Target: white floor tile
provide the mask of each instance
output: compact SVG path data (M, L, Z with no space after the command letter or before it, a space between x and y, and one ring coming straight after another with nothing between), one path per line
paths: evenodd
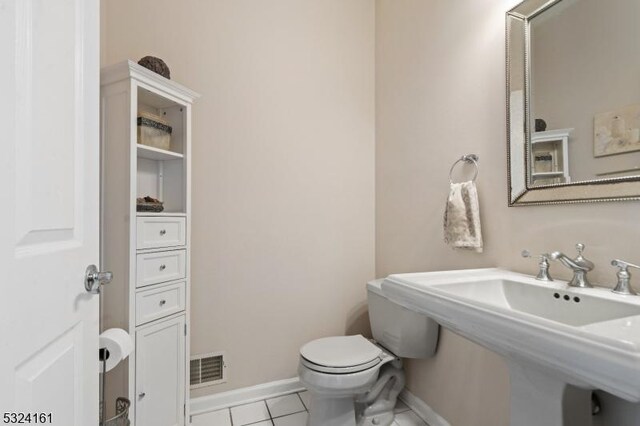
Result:
M231 408L231 415L234 426L242 426L270 419L269 413L265 401L260 401L258 402L252 403Z
M399 399L398 398L396 405L394 409L394 413L399 413L410 410L410 409L404 402Z
M271 417L279 417L300 412L305 411L305 407L302 402L300 398L295 394L291 394L267 400L266 401Z
M302 400L306 408L309 409L310 404L310 396L309 392L305 390L306 391L300 392L298 394Z
M414 412L410 411L406 411L401 413L396 414L396 418L393 422L399 426L428 426L424 421L417 416Z
M295 394L291 394L263 401L237 406L227 409L192 416L192 426L305 426L309 415L305 410L309 408L310 396L308 390ZM424 422L403 402L398 400L395 409L396 416L392 426L429 426Z
M276 418L273 420L275 426L306 426L308 417L308 412L299 413L282 417Z
M192 421L191 426L232 426L229 409L221 410L192 416Z

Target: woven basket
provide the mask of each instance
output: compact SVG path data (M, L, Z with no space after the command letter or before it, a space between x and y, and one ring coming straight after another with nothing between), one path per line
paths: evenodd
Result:
M137 198L136 209L139 212L162 212L164 209L163 202L154 199L150 197L145 197L141 198Z
M159 116L146 112L141 112L137 118L137 134L138 144L145 145L164 150L170 150L172 127L167 124L169 123Z
M161 212L164 210L164 206L162 204L152 203L138 203L137 206L137 211L140 212Z
M116 416L106 421L104 426L129 426L130 422L128 418L130 405L131 405L130 400L121 397L116 399Z

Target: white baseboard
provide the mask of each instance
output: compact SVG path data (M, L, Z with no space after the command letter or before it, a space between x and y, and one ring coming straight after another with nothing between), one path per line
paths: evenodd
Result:
M305 390L297 377L289 379L267 383L196 398L190 399L190 414L195 415L227 408L233 406L245 404ZM451 426L448 422L423 401L405 389L400 395L400 399L430 426Z
M406 389L404 389L400 395L399 398L423 420L430 426L450 426L449 422L433 410L429 405Z
M276 397L295 392L305 390L297 377L289 379L262 384L258 385L191 399L190 402L190 415L196 415L229 407Z

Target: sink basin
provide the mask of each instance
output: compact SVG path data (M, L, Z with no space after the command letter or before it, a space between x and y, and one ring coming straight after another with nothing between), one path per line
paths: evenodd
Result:
M510 367L512 396L511 405L511 425L586 426L591 424L590 405L591 390L600 389L631 402L640 402L640 296L619 296L604 288L583 289L568 287L566 281L543 282L526 275L498 269L465 270L391 275L382 283L382 290L388 298L410 309L428 315L443 326L504 356ZM567 417L565 399L571 399L576 412ZM572 385L569 392L566 385Z
M492 308L516 313L529 314L540 318L575 326L582 326L599 322L640 315L640 306L583 294L576 294L547 286L533 285L508 279L492 279L492 280L433 285L433 289Z

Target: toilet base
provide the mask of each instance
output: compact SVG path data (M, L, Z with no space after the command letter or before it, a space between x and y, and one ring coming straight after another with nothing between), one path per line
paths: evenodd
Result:
M338 426L357 426L354 402L353 397L332 397L325 395L315 395L311 394L311 396L307 426L327 426L327 419L331 419L331 425Z
M370 368L360 371L342 374L322 372L309 368L304 361L300 363L298 371L301 382L309 390L310 402L307 426L388 426L392 424L394 417L394 409L397 398L405 383L401 360L390 353L383 350L384 356L378 364Z
M350 397L335 398L319 395L321 396L311 396L309 414L307 426L326 426L329 418L332 426L390 426L395 418L393 410L383 413L379 413L372 415L361 415L356 421L356 416L354 399Z

